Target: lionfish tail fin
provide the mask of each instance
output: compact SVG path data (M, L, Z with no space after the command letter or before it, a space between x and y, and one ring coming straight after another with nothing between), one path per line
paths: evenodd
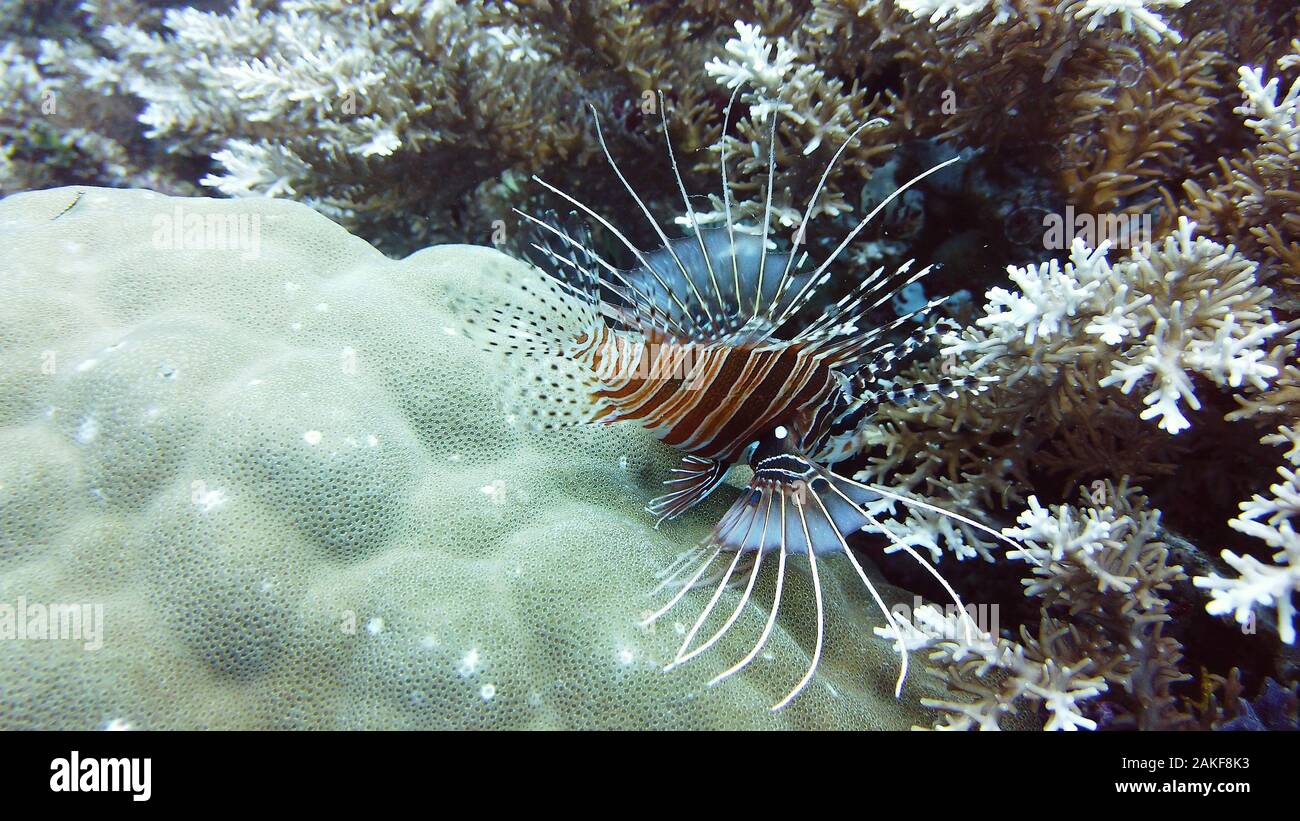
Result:
M481 291L456 297L450 303L465 336L486 352L500 356L505 364L498 373L500 403L507 416L536 428L562 427L595 421L604 409L594 394L600 388L593 372L583 363L583 352L609 333L595 296L595 284L579 272L568 280L550 275L534 267L510 270L507 276L481 281ZM578 249L570 249L570 259L580 260Z

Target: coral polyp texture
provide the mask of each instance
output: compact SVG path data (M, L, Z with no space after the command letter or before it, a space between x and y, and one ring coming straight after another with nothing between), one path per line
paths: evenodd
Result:
M853 573L824 572L835 645L803 699L778 715L767 710L806 665L813 620L812 591L796 578L787 583L780 627L745 679L705 688L714 668L662 673L681 639L672 621L642 630L656 574L704 534L721 510L716 504L664 531L649 527L641 508L677 459L650 436L631 430L534 431L496 413L498 382L487 360L453 330L446 299L471 287L489 291L518 263L490 249L447 245L395 262L301 204L264 200L175 199L147 192L67 188L17 195L0 202L0 244L4 245L0 420L0 601L102 605L102 647L66 640L0 641L0 724L6 728L749 727L903 728L924 720L919 682L901 702L892 697L895 657L870 631L881 623L858 603ZM763 606L754 605L719 646L723 658L740 658L763 626Z

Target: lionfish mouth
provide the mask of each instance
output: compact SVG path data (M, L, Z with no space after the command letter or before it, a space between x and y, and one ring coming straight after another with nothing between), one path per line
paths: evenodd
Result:
M659 524L692 509L722 484L733 462L747 460L755 476L706 539L667 568L654 596L671 589L669 600L641 622L648 627L683 604L690 591L713 584L713 591L665 670L671 670L704 654L732 630L750 601L768 554L776 554L775 596L762 630L750 652L708 682L713 686L746 668L768 643L778 618L790 556L806 556L816 607L816 635L806 672L772 710L788 706L810 684L822 657L826 617L817 556L841 554L849 561L891 629L901 662L894 696L899 696L909 668L904 632L848 543L849 533L881 533L934 577L961 612L968 642L977 629L959 595L937 569L877 518L895 503L937 514L1018 548L1016 543L984 523L874 483L866 484L832 472L829 465L846 457L875 405L984 389L990 379L965 376L899 387L892 378L905 361L936 335L938 325L923 322L944 299L937 299L884 325L870 325L865 317L931 270L912 272L910 260L890 275L881 267L785 340L775 337L827 281L831 265L884 208L920 181L960 160L957 156L919 173L875 206L816 268L805 269L804 231L833 168L849 145L877 119L858 126L828 162L786 251L770 251L777 112L771 112L762 235L739 233L733 220L725 140L720 157L726 228L703 229L686 189L669 139L668 154L691 233L670 240L614 160L593 107L597 138L607 161L663 244L644 252L610 221L585 203L536 176L532 179L611 233L635 258L637 266L622 271L595 252L588 227L581 219L540 218L515 209L533 228L529 257L543 272L519 277L520 305L466 305L467 335L522 362L520 407L539 427L634 421L685 453L683 464L666 483L673 489L646 506ZM745 578L739 601L717 629L696 643L727 589ZM885 337L910 321L919 328L900 343ZM727 103L722 134L726 134L739 86ZM660 93L665 138L668 132L667 109ZM686 367L690 379L665 377Z

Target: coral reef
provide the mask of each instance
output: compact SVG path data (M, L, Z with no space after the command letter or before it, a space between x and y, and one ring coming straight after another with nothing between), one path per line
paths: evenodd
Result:
M13 100L16 163L0 180L5 191L47 184L39 147L55 141L77 161L53 182L109 183L146 175L168 190L201 184L227 194L289 196L307 202L388 249L408 251L439 240L488 241L531 194L519 185L533 172L571 184L588 200L603 201L619 193L583 170L597 152L587 108L605 120L612 154L633 167L665 169L656 138L661 92L671 109L670 131L696 181L715 179L719 152L726 147L742 212L761 203L770 113L779 112L773 199L785 224L795 221L827 161L859 124L876 121L848 147L812 213L814 218L843 215L856 204L860 187L900 144L919 139L951 140L958 148L1027 154L1044 177L1055 177L1071 203L1100 212L1141 213L1184 182L1204 187L1203 208L1222 208L1215 194L1239 181L1215 179L1199 149L1219 127L1210 113L1228 93L1231 67L1259 57L1273 37L1288 37L1285 21L1264 31L1272 10L1237 3L1215 15L1184 16L1182 0L1113 3L1090 0L966 2L831 0L791 4L747 0L731 3L400 2L315 0L218 3L208 10L94 0L46 14L26 8L30 30L15 33L6 61ZM676 216L674 193L661 173L643 173L637 181L659 216ZM728 95L743 79L733 130L723 135L720 120ZM1235 41L1222 35L1227 22L1254 25L1256 36ZM843 235L838 226L812 224L814 240ZM65 94L59 117L45 116L40 104Z
M1260 696L1254 703L1245 699L1238 699L1236 706L1235 716L1222 724L1220 728L1228 731L1300 730L1300 711L1297 706L1300 702L1300 697L1294 688L1286 689L1271 678L1266 678Z
M901 183L953 155L964 160L889 204L835 263L824 298L834 301L878 267L913 257L941 266L898 305L882 305L866 320L883 322L934 295L951 294L945 319L960 326L905 378L986 377L990 391L881 409L855 432L852 471L1026 540L1019 552L942 516L907 510L886 523L902 543L962 567L965 599L1007 604L1010 630L965 638L953 615L920 608L903 640L925 652L948 695L931 701L943 727L992 727L1027 718L1053 729L1227 727L1272 693L1265 677L1293 684L1279 646L1294 645L1300 550L1293 519L1300 508L1300 185L1300 13L1289 0L853 0L656 2L235 0L190 8L112 0L11 4L0 29L0 193L77 183L305 202L391 255L462 240L525 251L512 207L532 212L557 204L528 178L536 174L611 216L637 212L620 185L596 169L606 148L661 223L688 227L662 144L670 137L701 223L719 224L729 206L740 230L757 231L769 201L779 227L803 231L809 255L824 257ZM1190 678L1197 664L1224 692L1226 714ZM1197 646L1191 625L1225 631L1220 647ZM656 240L636 219L618 221L643 248Z
M0 641L0 724L6 728L185 727L704 727L903 728L922 719L920 681L899 702L891 694L896 662L888 646L867 639L879 619L856 603L858 580L846 563L828 564L823 575L833 646L803 700L777 715L766 709L806 664L814 615L811 589L791 578L768 654L729 686L707 688L708 666L663 673L681 638L670 620L654 632L639 627L656 574L703 535L729 499L662 531L648 526L641 508L677 459L650 436L631 429L534 432L496 412L497 381L486 359L457 334L446 304L453 293L497 287L519 264L490 249L447 245L396 263L299 203L166 197L146 192L64 188L12 196L0 203L0 234L4 242L0 416L0 603L100 603L103 646L89 651L73 640ZM763 607L751 607L719 649L723 660L742 656L763 626ZM247 228L221 245L212 227L231 223ZM754 594L771 602L770 584Z
M1169 690L1171 685L1190 678L1178 669L1183 649L1177 640L1164 635L1170 586L1184 578L1181 566L1168 564L1168 547L1158 540L1159 512L1149 510L1137 489L1105 483L1083 496L1081 504L1044 507L1032 495L1016 526L1003 532L1023 541L1027 548L1008 557L1032 563L1031 577L1024 580L1025 593L1040 608L1037 627L1022 626L1018 641L983 633L967 641L957 615L926 604L902 637L911 649L926 651L936 674L955 698L924 702L944 714L938 729L997 729L1026 702L1040 703L1050 716L1044 727L1049 730L1096 729L1099 723L1088 715L1102 711L1091 700L1104 704L1109 728L1174 729L1190 727L1196 718L1183 710ZM892 638L888 627L876 632Z

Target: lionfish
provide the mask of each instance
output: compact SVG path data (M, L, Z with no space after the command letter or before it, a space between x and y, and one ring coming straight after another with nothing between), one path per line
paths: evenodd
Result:
M773 711L787 706L810 683L822 655L825 619L817 556L839 553L847 558L893 630L901 660L896 697L907 674L907 655L899 625L848 544L847 535L862 529L882 533L932 575L966 614L959 595L928 561L882 524L869 503L890 501L939 513L1005 541L1006 537L977 521L881 486L836 474L829 467L855 451L856 433L879 404L982 389L985 378L957 377L899 387L890 379L901 363L935 336L941 325L922 322L944 299L934 299L882 326L865 325L865 316L931 271L911 271L911 260L888 276L881 267L803 326L776 336L830 277L829 268L872 219L907 189L960 159L944 161L909 180L862 218L824 261L812 267L800 250L805 232L796 230L787 249L778 251L770 240L777 114L772 114L762 231L741 232L733 219L724 140L720 165L726 227L702 228L685 188L669 139L668 154L691 231L681 238L668 237L612 157L593 107L596 134L605 158L662 242L656 250L642 250L598 211L535 175L532 180L578 209L565 221L551 211L539 217L514 209L532 228L527 258L536 265L531 275L513 283L525 305L462 303L467 335L490 351L531 358L537 365L524 386L534 424L544 427L625 422L639 424L685 455L663 494L645 507L661 523L691 510L722 484L734 463L747 462L754 475L706 539L668 568L656 592L676 583L675 595L641 623L648 627L676 607L710 570L726 565L711 597L666 670L695 658L719 641L740 617L769 554L776 554L775 597L761 634L749 653L709 682L714 685L745 668L765 646L777 620L789 557L806 556L816 604L816 638L808 669ZM749 567L739 603L713 635L691 648L744 559ZM619 269L595 251L589 224L578 211L611 233L637 260L631 269ZM812 194L800 225L805 225L840 155L872 121L859 126L835 153ZM917 328L899 343L886 337L909 322ZM730 121L734 92L726 108L723 134Z

